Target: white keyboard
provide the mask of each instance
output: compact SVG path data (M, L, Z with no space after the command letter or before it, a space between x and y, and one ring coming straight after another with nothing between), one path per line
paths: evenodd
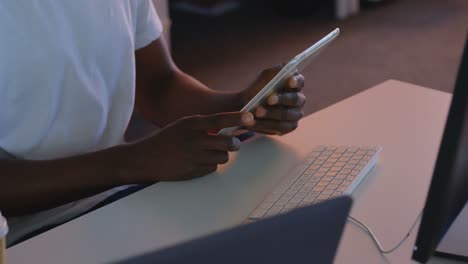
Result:
M305 206L345 194L351 194L376 163L379 154L382 148L379 146L368 147L362 146L317 146L308 155L304 160L302 164L298 165L258 207L254 211L250 216L248 220L258 220L289 211L297 207Z

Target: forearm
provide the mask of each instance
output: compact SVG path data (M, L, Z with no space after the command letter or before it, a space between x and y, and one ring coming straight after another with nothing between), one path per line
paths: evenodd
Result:
M119 179L123 179L122 175L128 171L125 167L123 153L120 146L106 150L86 155L56 160L42 161L4 160L0 161L0 207L8 216L25 214L47 209L90 196L119 185L125 184Z
M241 93L237 92L227 92L217 91L209 88L192 77L176 69L174 72L164 79L160 78L157 83L137 83L137 85L146 85L152 87L137 87L137 90L144 91L148 91L146 94L137 98L137 109L145 118L156 122L161 125L165 125L183 117L200 114L204 115L225 112L239 111L243 106L241 102Z

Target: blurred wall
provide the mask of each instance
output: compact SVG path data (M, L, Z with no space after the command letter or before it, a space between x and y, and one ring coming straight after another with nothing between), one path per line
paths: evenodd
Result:
M159 16L163 25L164 29L165 37L169 45L170 42L170 38L171 20L169 14L169 6L168 4L169 0L152 0Z

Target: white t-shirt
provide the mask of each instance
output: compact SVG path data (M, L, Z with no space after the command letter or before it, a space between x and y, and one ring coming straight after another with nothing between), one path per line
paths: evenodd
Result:
M0 6L0 148L16 158L35 160L60 158L104 149L121 143L134 107L135 81L135 51L149 44L160 36L162 31L161 23L150 0L30 0L26 1L10 0L1 0ZM77 208L82 212L97 203L88 199L82 203L76 203L65 206L69 212L71 208ZM50 216L56 216L64 213L63 207L60 213L44 212ZM80 204L87 204L86 208L80 208ZM109 195L101 195L99 201ZM37 214L34 219L37 225ZM25 223L25 217L20 221Z

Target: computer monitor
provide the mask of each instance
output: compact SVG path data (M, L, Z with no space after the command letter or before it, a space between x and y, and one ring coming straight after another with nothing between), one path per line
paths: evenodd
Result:
M434 253L438 245L450 227L467 203L468 197L468 40L467 40L461 62L450 108L447 119L445 128L436 163L432 180L423 213L422 219L412 257L416 261L423 263L427 262ZM460 256L460 257L468 260L468 256Z

